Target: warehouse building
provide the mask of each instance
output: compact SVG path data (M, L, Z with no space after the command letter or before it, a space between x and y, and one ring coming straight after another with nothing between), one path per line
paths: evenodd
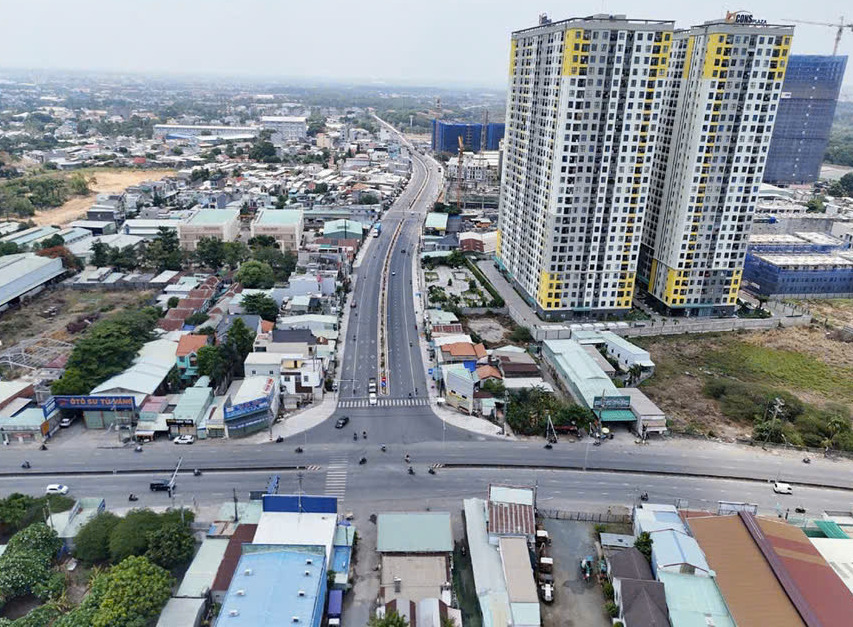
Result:
M38 293L45 285L61 276L65 271L61 259L38 256L32 253L19 253L0 257L0 311L4 310L20 299Z

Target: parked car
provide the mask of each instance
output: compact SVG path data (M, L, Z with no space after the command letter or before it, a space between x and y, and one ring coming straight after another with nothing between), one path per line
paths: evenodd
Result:
M175 444L184 445L189 445L194 444L195 436L186 434L188 435L181 435L175 438L174 441Z
M69 491L69 487L65 485L61 484L50 484L46 487L45 494L49 495L53 494L66 495Z
M348 416L340 416L342 417L338 418L335 424L335 428L340 429L344 428L349 422L349 420L350 420Z
M60 420L59 426L62 428L66 428L71 426L75 420L75 418L71 418L65 417Z
M776 481L773 485L773 491L778 494L792 494L792 487L790 484Z

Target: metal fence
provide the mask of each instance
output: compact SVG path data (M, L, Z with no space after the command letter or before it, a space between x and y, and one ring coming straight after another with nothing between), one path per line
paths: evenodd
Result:
M613 523L622 524L628 524L632 523L632 517L628 514L616 514L609 512L605 513L569 511L545 509L538 509L537 513L540 517L548 519L598 523L605 524Z

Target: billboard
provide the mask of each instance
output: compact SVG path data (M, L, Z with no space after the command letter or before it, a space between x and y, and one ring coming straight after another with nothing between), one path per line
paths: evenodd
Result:
M630 396L596 396L593 400L593 410L630 410Z
M46 408L52 400L56 408L65 409L74 409L88 411L136 411L135 400L133 396L118 396L114 395L100 396L75 395L71 396L54 396L45 403Z
M224 413L225 420L231 420L245 415L262 411L268 410L270 406L270 402L268 398L259 398L225 408Z
M48 419L57 409L57 405L55 399L55 397L51 396L45 402L42 406L43 414L45 419Z

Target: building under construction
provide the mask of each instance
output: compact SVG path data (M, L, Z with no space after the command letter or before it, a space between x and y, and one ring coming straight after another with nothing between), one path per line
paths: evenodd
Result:
M504 138L505 123L487 123L484 128L483 123L469 123L457 122L434 119L432 123L432 132L431 149L436 152L446 152L457 153L459 138L461 138L466 151L479 152L483 150L498 150L500 142Z

